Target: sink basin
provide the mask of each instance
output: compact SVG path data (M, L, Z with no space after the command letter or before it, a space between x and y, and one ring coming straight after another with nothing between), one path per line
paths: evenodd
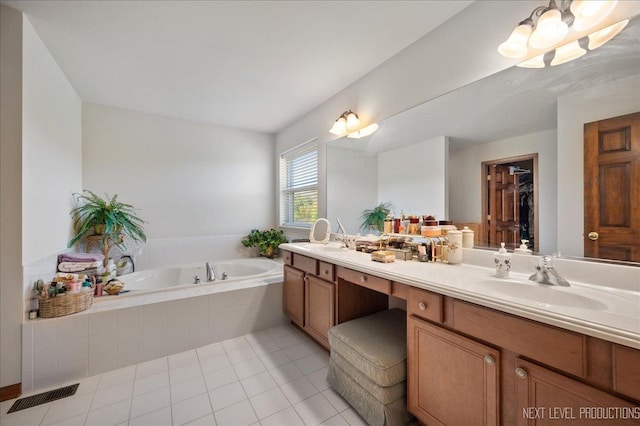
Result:
M595 299L578 294L578 290L567 288L534 283L534 282L529 283L513 280L486 279L473 283L474 287L484 289L499 297L505 297L525 300L543 307L558 306L573 308L599 310L607 310L607 305Z

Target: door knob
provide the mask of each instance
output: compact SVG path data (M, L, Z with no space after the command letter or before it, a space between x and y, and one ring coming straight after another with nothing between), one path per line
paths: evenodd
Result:
M600 235L596 232L593 231L588 234L588 238L593 241L594 241L598 240L599 236Z

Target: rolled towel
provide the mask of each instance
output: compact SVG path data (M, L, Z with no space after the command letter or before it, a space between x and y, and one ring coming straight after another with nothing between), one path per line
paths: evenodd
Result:
M71 252L67 253L63 253L58 256L58 263L67 262L102 262L104 259L104 255L99 253L84 253Z
M88 269L99 268L103 262L97 261L94 262L62 262L58 264L58 270L62 272L80 272Z

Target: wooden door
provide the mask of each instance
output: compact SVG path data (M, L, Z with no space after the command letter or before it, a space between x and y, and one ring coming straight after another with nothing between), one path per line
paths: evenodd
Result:
M634 412L634 405L624 400L590 386L526 361L520 359L516 360L517 391L518 426L535 426L567 424L572 426L591 425L640 425L640 419L633 420L634 415L628 420L629 413L637 415L637 407ZM607 411L610 406L615 411ZM626 414L621 410L626 410Z
M499 425L499 351L487 346L412 316L408 316L408 410L418 418L422 423L430 425Z
M488 181L488 218L488 242L490 247L499 247L501 242L505 243L507 248L514 249L520 245L519 217L519 176L516 174L510 174L509 166L501 165L489 166Z
M285 313L289 316L292 321L300 327L304 327L304 273L296 269L286 265L284 265L283 299L283 305Z
M307 276L305 280L305 331L322 344L325 348L329 349L328 330L336 324L335 315L335 284L323 280L312 276Z
M640 112L632 114L585 124L584 131L584 256L591 257L640 262Z

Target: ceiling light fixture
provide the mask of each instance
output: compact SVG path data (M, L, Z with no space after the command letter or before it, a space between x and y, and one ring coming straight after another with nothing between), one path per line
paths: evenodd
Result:
M342 113L336 120L330 130L330 133L340 136L342 136L345 134L357 129L360 124L360 120L356 114L350 110L349 110Z
M571 29L574 33L587 31L599 24L614 10L618 0L550 0L548 6L540 6L534 9L530 16L519 23L507 40L498 47L499 53L508 58L522 58L526 56L533 50L548 50L543 53L518 65L522 67L537 68L542 68L550 62L545 60L545 54L552 48L556 48L550 65L560 65L583 55L587 52L576 40L571 40ZM592 50L606 43L623 29L627 22L623 21L601 30L589 34L589 42L588 49Z

